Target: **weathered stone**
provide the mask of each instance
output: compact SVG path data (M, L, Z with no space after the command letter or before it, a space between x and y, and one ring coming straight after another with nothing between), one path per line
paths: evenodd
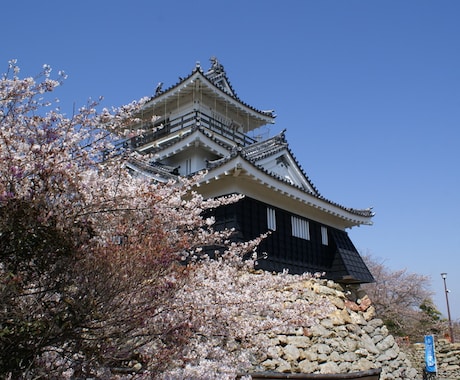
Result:
M324 363L329 361L329 356L325 354L318 354L318 355L317 359L318 363Z
M282 359L278 359L277 362L277 364L276 371L284 373L288 373L291 372L291 364L287 361Z
M382 320L380 319L371 319L373 320L369 321L363 329L365 329L366 332L371 333L372 331L376 331L381 327L384 325ZM384 333L384 332L382 333L386 335L389 332Z
M315 293L323 295L337 295L337 293L335 289L322 285L318 283L314 283L312 288Z
M282 350L283 352L283 356L287 361L292 362L294 362L298 360L300 356L300 349L295 346L291 344L287 344Z
M349 314L346 309L338 309L329 315L330 320L332 321L333 325L338 326L343 325L347 323L351 323L351 319Z
M330 362L322 364L318 367L320 367L320 373L326 374L337 373L339 372L338 365L334 362Z
M330 346L325 344L318 344L316 345L317 349L317 352L320 354L330 354L332 350Z
M287 339L286 335L279 335L278 338L280 344L283 345L287 344Z
M308 350L301 350L300 355L300 359L303 359L308 361L313 362L317 361L318 357L318 356L317 352L312 351Z
M268 348L267 353L268 357L273 359L277 359L281 356L283 351L281 347L277 346L272 346Z
M394 348L389 348L391 349L386 350L386 353L384 353L388 356L389 360L393 359L398 358L399 351L398 350ZM397 346L396 347L397 349Z
M356 311L351 311L350 313L350 317L353 324L361 325L365 325L366 323L366 321L363 316L362 313L354 312Z
M346 373L351 371L351 364L348 362L340 362L338 365L338 372L341 373Z
M380 333L384 335L388 335L389 333L388 329L384 324L382 327L381 325L380 332Z
M370 307L372 303L370 299L367 295L365 295L358 301L359 307L359 309L364 312Z
M352 311L360 311L360 307L359 306L356 302L352 301L351 301L347 299L344 302L346 308Z
M366 349L360 348L356 350L355 349L355 354L359 356L366 357L370 356L369 355L369 353Z
M305 348L311 346L311 342L309 337L305 336L288 336L286 339L288 345L293 345L299 348Z
M339 362L341 361L341 357L340 357L339 353L338 353L334 351L329 355L329 360L335 362Z
M330 330L331 329L333 329L334 325L331 319L330 318L326 318L322 320L321 319L320 323L323 327Z
M312 326L309 330L310 334L314 336L318 336L326 338L331 336L333 333L333 331L331 330L326 329L326 328L319 324L318 325Z
M375 354L381 354L379 353L383 350L379 350L374 343L372 339L369 335L365 334L364 333L361 337L361 338L358 345L359 347L364 349L369 352Z
M318 363L314 361L304 360L302 360L299 364L298 366L300 370L301 373L313 373L318 370Z
M260 364L265 368L263 369L270 370L274 370L278 365L278 360L268 359L264 361Z
M357 364L357 370L362 371L368 370L376 367L375 366L375 365L369 360L365 358L361 358L357 361L356 366Z
M354 353L354 352L358 347L358 340L357 340L347 337L343 342L346 348L346 351L349 352Z
M381 351L384 351L389 349L395 345L395 341L393 336L392 335L388 335L387 337L377 344L377 348Z
M343 373L364 370L379 367L383 369L381 380L412 380L421 378L421 373L415 369L396 343L381 319L377 319L373 314L373 306L368 303L367 298L360 294L361 301L353 305L354 310L344 308L346 298L341 287L325 281L310 280L302 282L303 289L296 282L285 289L285 299L290 303L327 297L336 308L327 317L319 318L318 323L310 327L295 327L286 326L281 335L261 332L261 339L267 339L271 347L265 352L259 352L259 361L254 361L254 370L259 370L289 373L299 372L304 373ZM444 350L443 374L447 367L451 373L457 371L460 378L460 363L454 360L455 356L452 349L445 349L442 344L439 348ZM421 344L420 351L425 347Z
M384 336L379 334L377 335L372 335L372 339L374 343L375 344L379 343L381 341L386 337Z
M346 326L347 330L352 333L359 334L360 334L362 329L361 328L360 326L356 325L351 322L351 318L350 316L350 321Z
M366 321L370 321L371 320L375 317L376 313L375 308L372 306L370 306L364 313L363 311L363 316Z
M305 331L303 327L299 328L297 328L296 331L295 335L298 336L305 336Z
M344 309L345 305L344 300L341 298L336 297L332 297L330 300L333 305L338 309Z
M355 352L345 352L340 358L346 362L354 362L356 361L358 356L357 355Z

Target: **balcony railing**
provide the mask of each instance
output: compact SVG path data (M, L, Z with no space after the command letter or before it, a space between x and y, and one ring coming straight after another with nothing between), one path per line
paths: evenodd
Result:
M236 127L230 126L218 120L198 111L193 111L178 118L170 120L168 118L163 124L163 126L157 126L146 124L143 128L148 130L140 136L133 137L131 140L131 146L134 148L138 148L149 143L160 139L172 133L196 126L197 127L203 127L209 130L217 133L243 147L254 143L256 140L243 133L238 131ZM148 129L154 129L149 131Z

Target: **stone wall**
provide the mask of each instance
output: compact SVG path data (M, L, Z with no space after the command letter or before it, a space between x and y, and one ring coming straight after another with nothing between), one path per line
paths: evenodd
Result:
M438 374L438 379L460 379L460 343L451 344L448 340L440 339L435 342L435 346ZM418 370L420 380L422 377L422 372L425 365L424 352L425 348L423 343L418 343L401 347L407 354L411 361L413 366Z
M349 291L330 281L313 281L302 285L310 288L309 290L328 298L335 307L332 313L320 320L318 324L308 329L304 328L289 331L285 331L280 334L269 336L271 344L267 354L260 358L258 364L254 366L253 371L271 371L289 373L342 373L366 370L374 368L382 368L381 380L400 380L421 379L408 357L400 348L381 320L375 317L375 311L369 299L365 296L361 298L350 296Z

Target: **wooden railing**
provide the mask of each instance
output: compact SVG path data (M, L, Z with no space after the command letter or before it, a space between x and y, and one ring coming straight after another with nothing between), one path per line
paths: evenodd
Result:
M217 133L224 137L229 139L243 147L254 143L256 140L245 134L237 130L236 125L235 127L227 125L218 120L198 111L193 111L178 118L170 120L169 119L162 125L156 127L150 123L151 124L145 124L142 129L148 130L140 136L133 137L130 141L132 147L137 148L166 136L173 132L180 131L194 126L199 127L203 127L209 130Z

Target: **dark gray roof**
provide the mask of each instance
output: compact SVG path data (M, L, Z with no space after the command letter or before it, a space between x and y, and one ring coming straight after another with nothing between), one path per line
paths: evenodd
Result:
M375 281L372 275L347 234L343 231L331 229L330 231L333 241L336 246L336 253L334 261L332 264L332 268L328 274L329 277L340 282L355 283L370 283Z
M255 162L265 158L273 155L283 150L288 149L288 144L285 138L285 130L279 134L273 137L266 140L260 141L243 148L243 152L248 159Z
M207 162L207 170L213 170L223 165L239 156L261 171L277 180L295 187L328 203L356 215L364 217L371 217L375 215L372 209L359 209L349 208L332 201L322 196L305 173L290 149L286 140L284 131L266 140L254 143L246 147L233 147L223 143L221 140L216 138L201 127L194 127L192 131L198 131L211 140L228 150L229 154L219 159ZM263 166L258 164L258 161L270 156L277 154L283 150L289 152L294 161L313 191L294 184L270 171L266 170ZM140 167L141 163L132 161L131 164L137 166L143 170L152 174L162 175L163 174L168 178L174 175L174 169L166 170L164 165L158 162L152 162L149 164L142 164L142 168ZM174 145L187 137L188 134L172 140L166 145L169 146ZM166 148L164 145L160 150Z
M141 171L144 172L159 176L165 180L176 179L178 175L178 168L161 164L161 163L153 161L147 163L145 161L134 158L130 158L128 161L128 165Z

